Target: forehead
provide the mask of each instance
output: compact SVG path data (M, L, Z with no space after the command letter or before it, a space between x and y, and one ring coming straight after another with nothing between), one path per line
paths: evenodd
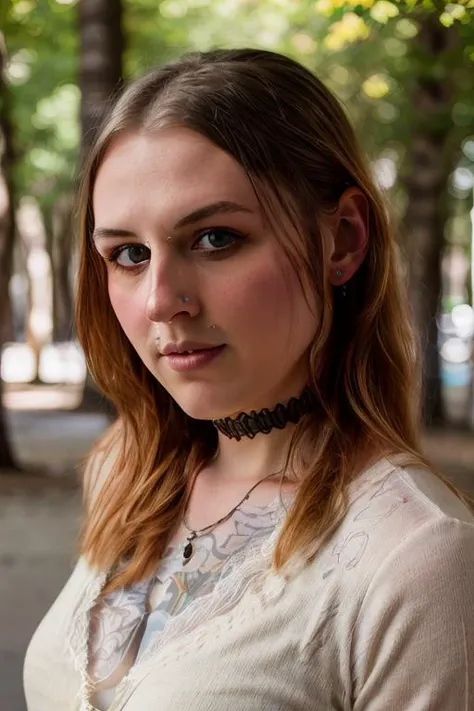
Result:
M203 136L184 128L170 128L150 133L141 132L121 135L112 142L98 170L93 192L93 207L96 220L126 221L144 214L152 207L158 219L166 223L178 219L184 212L212 202L231 200L243 204L253 210L259 211L258 201L245 172L238 162Z

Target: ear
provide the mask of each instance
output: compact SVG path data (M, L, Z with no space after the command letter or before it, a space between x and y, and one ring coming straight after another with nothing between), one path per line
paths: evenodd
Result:
M360 188L350 188L344 192L339 201L337 210L335 214L332 232L333 242L333 249L330 259L330 282L335 286L339 286L350 280L363 262L367 252L368 242L368 218L369 212L367 198Z

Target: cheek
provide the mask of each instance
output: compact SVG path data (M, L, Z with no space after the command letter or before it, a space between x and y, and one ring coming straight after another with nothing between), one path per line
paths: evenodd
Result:
M136 342L142 335L146 335L146 328L147 320L144 315L145 311L145 304L142 303L142 299L139 291L124 287L117 281L109 279L108 288L109 297L112 308L124 332L135 347Z
M220 302L223 308L233 315L234 326L243 331L256 330L262 335L262 342L268 333L274 338L282 337L287 338L294 333L294 329L312 325L315 318L310 311L302 291L298 278L290 264L280 259L265 260L264 266L245 273L234 280L228 280L221 294Z

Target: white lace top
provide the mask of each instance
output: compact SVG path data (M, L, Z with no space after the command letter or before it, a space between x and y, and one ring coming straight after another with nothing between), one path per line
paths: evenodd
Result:
M24 674L27 711L279 711L471 711L474 707L474 516L431 472L400 468L383 459L355 481L350 491L350 506L342 524L306 568L295 562L290 578L271 572L271 555L286 511L278 505L273 512L243 510L235 520L233 534L214 542L202 538L199 549L183 571L180 558L171 551L151 581L111 596L102 607L96 604L107 574L93 570L80 558L68 582L33 637L26 656ZM148 586L152 597L146 605Z
M92 697L92 704L101 711L107 711L114 699L116 687L135 662L142 660L147 649L153 648L172 618L180 615L191 603L196 604L212 592L220 578L222 583L235 565L229 565L231 557L237 563L242 556L250 556L252 548L260 547L275 530L291 497L287 496L280 500L280 496L267 507L253 506L247 503L234 513L232 518L208 534L193 541L194 554L188 562L183 564L183 544L170 549L158 568L153 578L137 584L132 588L113 592L102 602L92 608L89 645L89 675L94 682L95 692Z

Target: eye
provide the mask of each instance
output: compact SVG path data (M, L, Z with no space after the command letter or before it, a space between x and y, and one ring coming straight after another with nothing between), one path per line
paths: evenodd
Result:
M216 251L221 251L233 247L237 241L242 240L242 236L225 229L212 229L202 233L194 244L193 249L200 251L205 251L209 252Z
M150 249L142 245L136 244L124 245L116 249L109 258L109 261L114 262L121 267L125 269L130 269L139 265L148 260L150 256Z

